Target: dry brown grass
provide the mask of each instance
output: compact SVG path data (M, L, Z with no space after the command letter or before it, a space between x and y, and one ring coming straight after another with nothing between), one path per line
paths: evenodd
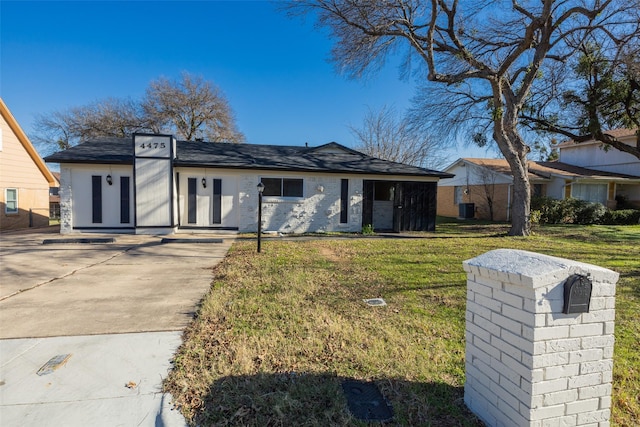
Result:
M411 240L375 239L296 241L264 241L262 254L255 254L255 242L238 242L227 257L215 270L215 279L194 323L185 331L184 343L175 357L174 368L164 386L193 425L311 425L364 425L349 414L340 384L347 377L375 382L395 408L394 425L435 425L439 426L480 425L463 404L465 275L461 267L461 261L499 247L526 249L563 257L570 253L574 259L599 264L622 273L618 287L613 422L619 425L636 425L640 415L640 375L637 368L640 358L637 353L639 297L638 244L640 240L640 228L549 228L528 239L501 237L494 225L468 234L456 225L428 238ZM385 307L368 307L361 299L383 297L389 304Z

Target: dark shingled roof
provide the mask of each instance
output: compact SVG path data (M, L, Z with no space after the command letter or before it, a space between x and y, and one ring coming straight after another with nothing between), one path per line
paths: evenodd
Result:
M318 147L285 146L177 141L177 155L173 165L186 167L229 168L236 169L342 173L429 176L443 178L454 177L451 174L402 164L371 157L336 143L331 143ZM91 140L45 158L46 162L57 163L114 164L133 164L133 146L131 138L102 138L98 140Z

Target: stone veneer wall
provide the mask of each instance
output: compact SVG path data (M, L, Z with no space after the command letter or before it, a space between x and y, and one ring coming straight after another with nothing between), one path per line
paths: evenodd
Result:
M340 223L340 211L341 175L321 175L301 176L304 180L304 198L292 199L264 196L262 212L263 230L267 232L271 231L285 233L326 232L330 231L349 232L359 232L362 228L362 179L349 177L349 202L347 223ZM238 178L239 200L239 232L257 232L257 206L258 198L256 186L260 179L257 175L246 174Z
M73 229L73 211L71 179L71 171L69 167L61 166L60 171L60 185L59 189L60 201L60 233L63 234L71 233Z
M463 266L468 275L466 323L466 367L465 404L489 426L608 426L610 417L614 339L615 289L618 273L596 266L524 251L500 249L463 262ZM593 283L590 313L563 314L565 279L574 274L588 275Z

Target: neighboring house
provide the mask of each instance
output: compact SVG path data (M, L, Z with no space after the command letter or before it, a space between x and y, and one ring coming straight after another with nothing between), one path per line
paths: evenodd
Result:
M0 99L0 114L2 118L0 129L0 231L34 227L49 226L49 187L54 184L54 178L17 122L2 99Z
M437 214L442 216L509 221L510 217L511 202L513 198L513 180L508 163L503 159L483 159L463 158L456 161L444 170L449 173L454 174L455 178L443 179L439 182ZM640 204L640 164L637 170L637 175L633 175L590 169L561 162L537 162L529 161L529 178L532 196L548 196L556 199L573 198L600 203L611 208L616 208L616 197L623 196L631 203Z
M558 145L559 155L558 162L598 171L635 176L640 176L640 159L628 153L613 148L605 149L601 143L596 141L589 141L578 144L570 140ZM609 196L607 201L610 208L615 207L611 195L622 196L632 205L640 210L640 186L635 182L619 182L615 182L615 188L608 188ZM638 129L618 129L606 132L629 146L638 146L639 142L637 138ZM573 197L580 198L579 193L572 189ZM597 192L601 193L605 190L601 187Z
M169 135L150 135L136 134L133 138L119 139L113 138L89 141L46 158L47 162L60 163L61 232L99 232L164 233L221 230L257 232L258 212L258 183L264 183L262 212L263 230L288 233L345 231L359 233L364 225L372 224L376 230L435 230L437 181L452 175L436 171L405 165L370 157L336 143L310 147L217 143L179 141Z
M55 179L55 186L50 187L49 196L49 215L50 219L60 219L60 198L59 194L60 180L60 172L52 172Z

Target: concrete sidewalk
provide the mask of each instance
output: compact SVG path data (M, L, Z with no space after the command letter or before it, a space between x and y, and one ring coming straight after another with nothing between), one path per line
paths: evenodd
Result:
M2 356L0 396L0 425L5 426L172 426L186 426L185 420L179 412L171 409L170 396L162 394L161 382L170 368L170 360L181 341L181 332L146 333L6 340L0 341L0 352ZM53 356L71 354L66 363L49 374L37 375L38 370Z
M225 256L236 236L178 235L180 243L161 243L160 236L111 235L90 237L115 237L115 244L41 244L44 239L66 237L57 235L32 233L22 235L13 234L0 236L0 369L0 426L132 426L185 425L179 412L170 410L169 397L161 394L161 382L170 367L170 359L181 342L181 331L191 320L199 302L210 287L213 267ZM71 355L65 364L45 375L37 375L38 370L53 357L67 354ZM222 239L222 243L200 243L203 237Z

